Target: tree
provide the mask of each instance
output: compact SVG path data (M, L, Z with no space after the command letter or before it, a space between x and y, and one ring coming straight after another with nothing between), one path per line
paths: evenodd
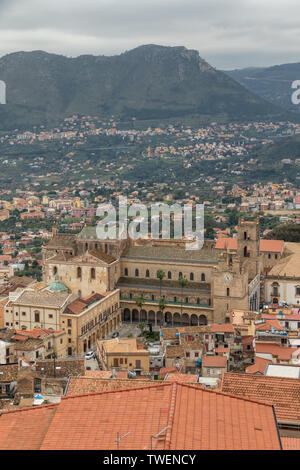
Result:
M162 281L165 276L165 272L161 269L157 270L157 278L159 279L160 283L160 299L161 297Z
M187 286L188 282L187 278L185 277L180 276L178 281L181 288L181 315L182 317L182 313L183 297L183 288Z
M143 299L143 295L139 295L136 299L136 304L139 309L139 320L141 317L141 311L142 307L145 302L144 297Z
M144 322L140 322L142 323L138 323L140 324L138 325L141 331L141 333L142 335L145 329L146 325Z
M162 318L164 318L164 311L166 307L166 299L163 297L161 297L159 301L159 310L162 314Z

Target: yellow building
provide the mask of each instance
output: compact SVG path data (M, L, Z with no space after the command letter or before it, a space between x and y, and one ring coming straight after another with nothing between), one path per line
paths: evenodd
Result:
M149 351L144 349L143 345L138 343L136 338L118 338L120 337L114 339L98 341L97 343L98 357L103 366L104 370L119 369L125 369L129 371L134 372L138 375L144 374L149 372Z
M60 316L62 329L66 331L67 335L67 351L68 355L82 355L95 345L97 340L105 338L109 334L116 330L121 323L120 294L118 289L112 292L108 292L102 295L97 293L93 294L86 298L78 298L67 306L63 313Z

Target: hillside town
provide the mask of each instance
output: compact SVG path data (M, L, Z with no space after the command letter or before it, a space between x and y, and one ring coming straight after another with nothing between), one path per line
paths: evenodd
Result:
M231 449L260 450L299 449L300 410L298 397L300 392L300 243L262 239L259 219L246 220L240 217L234 236L225 232L212 240L206 239L201 250L186 250L181 240L165 240L98 239L95 225L85 223L77 233L60 233L55 222L50 231L40 230L41 257L33 268L35 254L28 249L36 238L22 235L17 243L2 233L3 252L2 281L0 295L0 449L94 449L114 449L116 433L133 433L122 442L122 449L176 449ZM90 427L85 440L76 425L82 405ZM92 431L96 419L106 420L109 431L101 426ZM24 423L28 432L16 440L13 436ZM188 420L190 428L188 434L177 433ZM125 411L130 411L131 420L118 421ZM224 411L222 425L215 413L216 408ZM66 418L72 431L65 436L64 425ZM33 270L24 276L20 263ZM213 433L206 432L208 414ZM149 439L162 429L159 439ZM143 433L140 422L141 414L144 420ZM229 434L225 429L240 429Z

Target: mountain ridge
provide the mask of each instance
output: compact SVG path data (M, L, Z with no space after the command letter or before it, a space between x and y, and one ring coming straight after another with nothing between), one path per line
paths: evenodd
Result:
M200 56L198 51L179 46L173 47L147 44L114 56L94 55L82 55L73 58L38 50L30 52L20 51L3 56L0 60L0 80L5 80L7 87L7 105L1 106L0 117L0 130L17 124L22 127L42 123L52 124L63 118L75 114L109 117L113 115L127 121L134 117L138 120L193 119L206 122L218 119L254 120L278 117L282 119L282 110L250 92L226 74L214 68ZM19 119L14 123L14 117L17 113Z
M296 113L300 113L300 106L297 106L292 103L291 97L294 90L291 87L292 82L296 80L300 80L300 63L294 62L292 63L281 64L268 67L251 67L226 71L225 73L252 92L271 103L280 106L289 111L292 111Z

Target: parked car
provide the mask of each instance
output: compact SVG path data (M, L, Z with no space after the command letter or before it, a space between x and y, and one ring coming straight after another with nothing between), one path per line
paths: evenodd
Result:
M85 359L90 359L94 357L94 352L92 351L89 352L85 354Z

